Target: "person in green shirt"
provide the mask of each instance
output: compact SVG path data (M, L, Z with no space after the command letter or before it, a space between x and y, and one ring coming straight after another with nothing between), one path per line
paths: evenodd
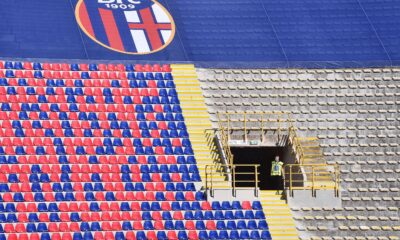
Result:
M271 169L271 177L273 177L275 179L277 186L278 189L282 189L283 187L283 182L282 178L283 172L283 167L284 163L280 161L279 156L276 156L274 161L272 162Z
M283 161L282 163L279 159L279 156L276 156L275 159L276 160L272 162L271 172L271 176L282 176L283 170Z

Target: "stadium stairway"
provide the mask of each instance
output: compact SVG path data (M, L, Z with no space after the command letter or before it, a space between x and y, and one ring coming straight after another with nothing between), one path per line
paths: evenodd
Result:
M303 146L304 154L304 164L326 164L325 160L324 159L323 153L320 147L318 138L316 137L300 137L300 141L302 148Z
M260 200L263 207L264 213L269 224L269 230L273 239L276 240L286 240L299 239L295 224L290 208L282 196L282 191L264 190L260 192Z
M303 149L303 162L302 164L306 165L311 164L316 165L320 164L322 166L326 164L326 161L323 154L323 150L321 149L319 139L316 137L300 137L300 143ZM315 181L322 183L326 186L332 186L336 183L332 180L332 176L325 174L328 170L326 167L314 168L315 175L313 177ZM310 172L306 173L308 179L311 179L312 177Z
M214 142L214 134L210 120L210 117L206 107L194 65L188 64L176 64L171 66L172 72L175 78L176 89L180 98L181 106L194 152L197 161L200 174L204 186L206 181L205 170L206 165L212 165L216 167L220 164L221 160L217 147ZM217 183L213 186L219 188L227 188L229 183L224 178L224 174L214 176Z

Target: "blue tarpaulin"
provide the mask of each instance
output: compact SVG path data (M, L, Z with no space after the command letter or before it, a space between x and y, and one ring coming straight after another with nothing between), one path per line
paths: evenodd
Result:
M170 62L193 62L200 66L211 67L315 67L321 68L387 66L398 66L400 62L400 0L269 0L163 0L157 1L167 9L175 21L176 33L171 43L161 51L144 55L131 55L117 52L104 47L97 43L81 30L75 18L75 8L78 0L2 0L0 4L0 58L29 58L87 60L122 60Z

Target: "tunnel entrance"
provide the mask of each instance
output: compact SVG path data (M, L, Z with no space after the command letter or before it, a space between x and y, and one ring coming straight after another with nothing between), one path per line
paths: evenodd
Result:
M279 156L281 161L285 164L289 163L288 158L289 153L287 147L256 147L245 146L241 147L231 147L231 151L234 156L234 164L258 164L261 166L258 168L259 174L259 186L260 190L282 190L283 186L282 177L271 177L270 173L271 169L272 162L275 158L275 156ZM248 174L237 174L235 179L246 180L254 180L254 175L250 177ZM250 167L241 167L237 168L237 172L245 172L254 171L254 168ZM237 183L236 186L239 187L255 187L255 182L251 183Z

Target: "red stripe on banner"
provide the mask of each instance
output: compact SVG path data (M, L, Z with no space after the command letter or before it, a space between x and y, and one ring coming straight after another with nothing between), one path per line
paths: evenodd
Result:
M171 24L158 24L156 23L152 13L151 12L150 8L145 8L147 9L140 10L140 15L142 19L143 23L135 24L131 23L129 24L130 28L135 28L144 29L150 42L151 46L153 50L158 49L163 46L160 35L159 30L164 29L171 29Z
M112 48L122 51L125 51L122 41L120 37L119 31L114 18L113 14L111 10L101 9L100 7L99 12L100 14L106 31L107 37Z
M82 2L82 3L79 10L80 19L81 23L86 31L87 31L89 35L94 36L94 31L92 26L91 21L88 14L86 6L84 2Z
M147 31L149 39L151 43L153 51L154 50L159 48L163 45L162 44L161 38L158 31L157 26L155 22L152 14L149 7L140 11L141 13L141 17L143 18L143 22L149 26L148 31Z

